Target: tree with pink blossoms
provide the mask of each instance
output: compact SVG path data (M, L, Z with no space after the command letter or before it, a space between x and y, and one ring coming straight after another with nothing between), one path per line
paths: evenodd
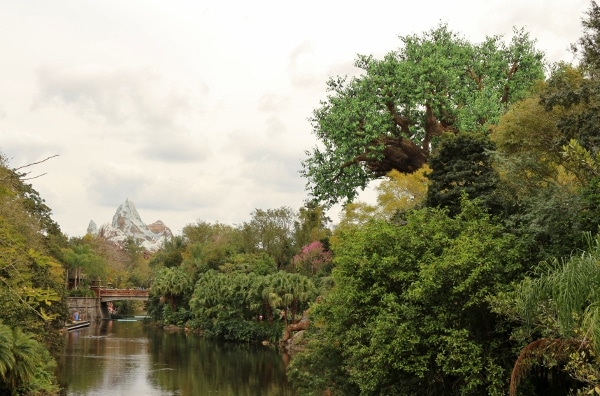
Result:
M324 249L324 245L319 241L314 241L309 244L302 247L301 252L293 257L293 264L297 271L302 274L308 276L312 276L317 274L326 266L332 262L332 255L330 251Z

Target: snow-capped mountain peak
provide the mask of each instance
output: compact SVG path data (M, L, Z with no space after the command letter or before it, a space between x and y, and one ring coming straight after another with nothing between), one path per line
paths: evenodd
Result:
M126 201L118 207L113 217L111 224L106 223L98 229L93 219L88 226L88 233L100 236L121 246L128 238L132 238L148 251L155 251L159 249L165 240L172 237L172 232L163 222L159 220L147 226L141 218L133 202L126 198Z

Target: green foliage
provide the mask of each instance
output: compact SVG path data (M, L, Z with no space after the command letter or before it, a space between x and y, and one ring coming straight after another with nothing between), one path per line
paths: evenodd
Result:
M336 285L322 301L311 308L312 342L306 355L292 361L290 375L296 380L305 379L310 375L321 378L299 386L313 386L312 393L326 388L361 395L426 394L504 394L510 353L505 346L507 334L486 301L487 297L507 289L509 281L518 278L521 272L519 242L473 203L463 200L463 210L454 218L439 210L420 210L408 215L406 224L401 226L382 221L373 221L361 227L344 229L334 247L336 265L333 274ZM333 358L325 358L325 350Z
M325 227L326 222L321 208L305 207L297 214L291 208L284 207L273 210L254 210L251 221L236 227L200 222L185 227L182 243L176 246L164 246L150 261L152 267L159 268L152 283L148 312L156 320L181 325L187 324L200 329L210 337L245 340L267 334L269 339L279 339L281 324L274 325L279 311L285 311L284 319L294 320L317 295L316 287L305 276L277 271L291 263L298 241L313 235L322 236L326 243L329 232ZM180 253L182 260L166 266L165 258L173 252ZM241 331L245 324L250 331ZM255 322L261 322L261 326L254 326Z
M593 74L597 72L600 67L600 53L599 49L600 37L600 8L595 1L590 1L590 7L587 12L587 18L582 19L582 25L584 29L584 34L578 41L576 44L572 45L572 50L581 57L582 63L585 66L588 73Z
M159 268L163 267L170 268L178 267L183 261L183 252L187 246L184 238L180 236L175 236L168 240L165 241L161 250L154 254L149 263L150 267L155 268Z
M597 155L585 148L577 141L569 138L569 134L553 125L558 123L559 118L569 113L557 107L546 111L539 105L532 104L530 99L507 114L512 117L504 118L494 133L494 140L498 142L500 149L496 156L498 167L503 176L499 191L505 190L503 199L512 201L513 212L508 220L514 231L520 235L522 240L530 243L532 256L528 259L534 264L549 257L567 257L573 249L585 248L583 237L585 232L597 232L599 224L599 207L597 178L599 168Z
M194 288L194 292L190 302L190 306L195 316L203 322L213 320L218 321L222 319L251 320L258 317L261 307L260 302L252 298L259 292L252 290L257 287L260 288L259 281L256 275L252 273L248 274L237 272L229 274L220 273L212 270L201 275Z
M274 258L265 253L240 253L230 257L230 261L223 265L219 266L219 270L226 273L235 272L254 273L258 275L266 275L277 271L277 265Z
M68 270L73 274L74 282L73 287L78 288L81 282L89 286L89 280L98 280L105 279L108 273L108 266L105 258L96 252L91 245L82 241L81 243L75 242L71 244L69 248L63 249L62 256L62 260L66 265Z
M212 224L204 222L198 222L198 223L184 227L183 233L187 241L187 249L184 255L184 260L182 264L189 272L194 274L194 282L197 278L198 274L205 272L211 269L216 270L222 265L226 264L232 256L242 253L241 240L241 231L237 228L231 226L218 223Z
M307 278L298 274L292 274L281 271L266 275L241 272L224 273L211 270L201 275L196 284L189 304L194 317L190 324L201 329L206 336L220 339L244 341L278 340L281 335L283 323L287 324L287 318L281 323L273 313L282 310L290 311L290 316L293 320L297 312L307 308L309 303L316 297L317 292L313 283Z
M23 326L40 341L44 341L48 347L55 349L60 346L56 331L64 325L64 319L67 315L66 305L63 299L65 293L63 268L53 254L60 253L60 248L65 239L57 225L51 221L49 208L45 205L35 190L21 180L23 174L9 168L4 157L0 155L0 304L3 308L0 314L0 321L12 328Z
M253 212L251 221L243 224L241 229L243 241L243 248L246 253L266 253L275 259L278 269L283 269L290 263L292 258L294 245L293 241L294 223L296 215L292 209L288 207L283 207L276 209L266 209L268 210L257 209Z
M522 242L529 245L530 256L522 258L529 263L529 267L533 267L542 261L552 257L560 257L567 256L575 249L584 247L584 231L591 231L598 228L598 218L594 219L595 225L590 222L582 222L588 213L584 209L586 205L581 196L560 188L540 190L537 195L531 196L522 203L519 213L514 214L509 220L508 224L510 224L515 233L519 235Z
M498 173L493 169L489 152L496 148L486 135L463 134L448 136L443 140L440 149L430 158L430 166L433 170L428 176L430 183L427 193L426 206L447 208L452 216L460 212L461 195L465 194L470 199L478 198L490 213L500 213L502 209L501 199L496 191L499 180Z
M117 301L113 302L113 309L116 309L118 315L132 315L141 307L142 303L141 301L124 300L122 301Z
M600 33L600 9L593 0L586 18L582 20L584 34L572 48L575 54L580 56L581 63L577 69L566 65L560 65L553 72L548 82L549 89L541 98L541 103L548 111L558 109L564 110L557 122L557 127L564 137L563 145L573 139L577 140L581 146L595 155L600 149L600 91L600 59L599 55Z
M582 185L586 185L593 179L598 179L600 176L600 153L593 154L588 150L581 146L577 140L572 139L562 147L565 160L565 167L571 171L575 175Z
M181 327L185 326L192 319L192 315L190 311L182 307L175 309L172 305L168 304L163 304L160 313L158 320L164 324L168 324L175 325Z
M287 375L301 395L312 396L321 396L324 394L323 390L327 389L331 395L339 395L350 396L359 395L360 391L357 385L344 380L348 377L344 366L340 364L343 360L343 356L337 342L332 344L325 342L320 329L310 326L307 337L310 341L302 353L295 354L288 369Z
M175 310L182 305L186 305L187 302L192 291L192 281L187 273L181 267L166 267L159 270L157 273L149 293L154 296L158 296L171 306L171 309Z
M328 80L328 96L314 112L312 119L313 131L321 144L308 152L301 173L307 180L307 187L312 198L329 206L343 200L352 202L359 189L364 189L370 181L383 176L394 169L404 173L414 173L426 163L430 147L443 132L486 132L491 124L495 124L508 105L524 97L535 80L543 78L542 54L534 48L534 42L524 30L515 30L512 40L507 46L500 36L489 37L479 44L470 43L443 25L421 34L401 37L402 47L379 60L369 56L359 56L355 64L364 73L350 80L341 76Z
M96 297L96 294L93 290L89 288L76 288L78 289L73 289L68 292L70 293L68 293L70 297Z
M594 239L588 238L588 249L580 254L572 254L569 259L548 261L539 266L534 277L527 277L517 285L513 291L500 294L491 300L496 312L503 314L513 321L524 325L514 330L512 336L524 346L514 364L512 389L519 390L523 383L539 381L539 375L529 367L537 365L552 371L555 367L568 373L576 382L569 384L573 392L577 387L591 390L600 385L598 374L600 363L597 358L600 345L600 295L597 290L600 279L600 236ZM558 386L556 378L549 378L550 386Z
M597 286L600 281L600 236L595 239L589 239L590 244L588 250L580 254L574 254L567 260L562 261L557 259L545 263L538 270L540 276L525 279L516 290L513 298L519 303L515 305L516 311L513 315L523 319L525 327L537 331L544 330L541 334L546 337L577 338L581 333L588 340L596 353L600 350L600 323L597 319L600 312L600 293Z
M325 215L323 207L312 203L306 203L304 207L300 208L298 214L297 219L294 223L294 237L295 247L298 248L306 245L314 241L325 241L331 236L331 232L327 227L327 225L331 220Z
M312 281L307 277L298 273L289 273L280 271L270 275L266 279L261 294L272 310L279 309L285 311L285 320L287 324L288 316L292 322L296 322L297 314L301 314L316 297L318 292Z
M550 78L543 84L538 85L534 95L512 106L491 135L498 146L496 166L502 177L501 190L505 190L505 198L512 201L513 212L508 220L515 232L531 246L531 256L527 258L533 264L551 257L566 257L575 249L585 248L582 238L585 232L597 232L599 224L596 180L599 171L596 142L600 126L597 122L597 95L591 94L597 83L593 74L586 74L584 64L579 69L562 63L553 68Z
M573 185L575 180L572 176L567 174L563 166L564 160L561 147L566 143L565 138L556 126L559 118L565 111L561 108L546 110L540 102L540 96L549 89L546 83L540 83L533 95L511 105L508 111L500 118L500 122L494 127L490 137L497 147L494 157L494 164L502 179L502 187L506 192L507 196L520 200L524 200L542 190L556 186L566 186Z
M55 392L59 391L53 376L54 361L44 346L33 338L30 334L23 332L19 327L11 328L0 322L0 393L5 394L37 394L44 391Z

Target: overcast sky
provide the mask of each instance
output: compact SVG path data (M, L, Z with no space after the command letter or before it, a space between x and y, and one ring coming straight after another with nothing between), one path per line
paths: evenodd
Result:
M250 220L252 210L289 206L298 210L306 199L305 182L298 173L305 154L316 142L307 119L325 96L325 84L329 76L357 73L353 66L356 53L380 56L399 47L398 36L427 31L443 22L473 42L481 42L486 35L500 34L510 39L513 26L526 28L550 61L573 61L567 47L581 36L581 19L591 3L583 0L389 1L373 0L366 2L315 0L300 1L106 0L0 0L0 150L15 168L54 155L59 156L29 169L32 175L47 173L31 182L53 211L53 217L68 236L83 236L92 218L99 226L110 221L118 206L128 198L134 202L143 220L148 224L160 219L179 235L184 225L201 221L237 224Z

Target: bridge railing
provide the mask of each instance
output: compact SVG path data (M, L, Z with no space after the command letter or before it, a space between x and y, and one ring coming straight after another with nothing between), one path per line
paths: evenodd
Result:
M105 297L149 297L149 291L145 289L110 289L98 287L93 288L98 298Z

